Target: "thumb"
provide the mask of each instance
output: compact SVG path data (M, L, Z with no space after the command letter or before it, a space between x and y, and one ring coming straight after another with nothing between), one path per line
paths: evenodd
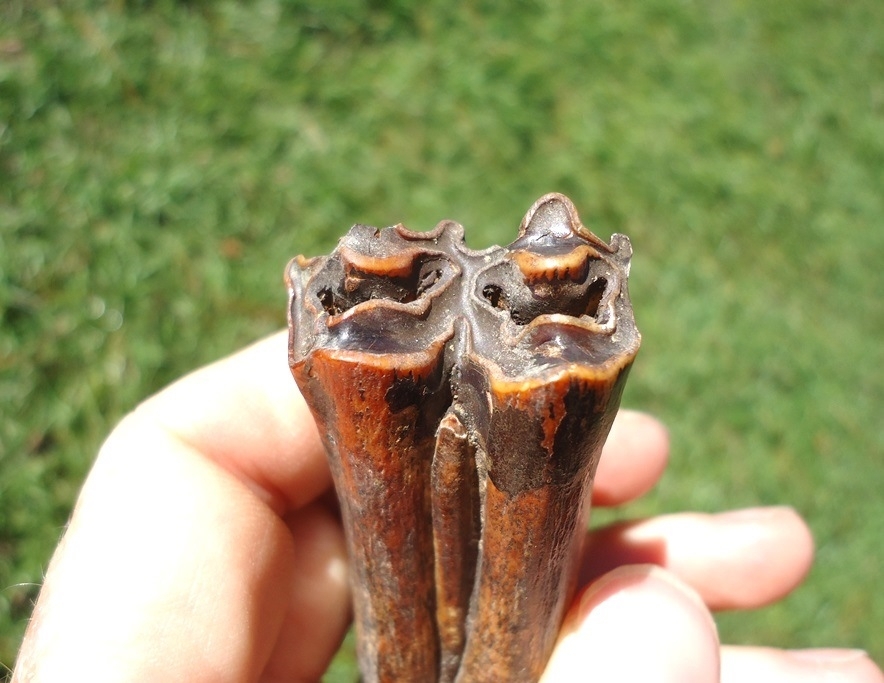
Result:
M719 682L719 644L716 628L711 615L695 592L670 574L655 566L628 565L609 572L593 583L579 596L565 620L561 635L542 679L542 683L566 683L589 680L602 682L633 681L687 683Z

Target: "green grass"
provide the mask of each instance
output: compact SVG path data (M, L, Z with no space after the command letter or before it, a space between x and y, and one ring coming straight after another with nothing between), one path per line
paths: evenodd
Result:
M624 402L660 414L672 428L673 464L658 489L643 501L599 519L684 509L717 510L755 504L792 503L809 519L819 545L817 565L803 588L779 606L720 618L723 639L788 646L862 646L883 662L884 594L880 589L884 551L884 7L876 0L799 2L652 0L643 3L485 2L463 10L437 0L411 10L410 3L304 2L51 2L7 0L0 8L0 662L10 665L46 564L99 442L119 417L169 380L284 324L283 265L295 253L321 254L354 222L428 229L444 217L464 222L471 246L510 242L523 212L538 195L555 189L572 195L586 224L604 237L625 231L636 247L631 290L645 341Z

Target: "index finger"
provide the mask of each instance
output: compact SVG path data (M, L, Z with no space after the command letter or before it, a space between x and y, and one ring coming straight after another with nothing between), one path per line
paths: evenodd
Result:
M259 341L241 351L190 374L145 402L138 410L148 412L151 419L239 478L276 512L302 507L331 487L331 478L315 423L292 377L287 364L287 333L281 331Z
M23 644L13 681L67 681L71 670L89 671L92 680L158 680L219 681L256 680L265 668L272 675L285 668L290 678L309 679L326 666L343 633L348 615L343 542L337 521L308 503L330 486L330 475L314 425L289 373L284 335L277 334L188 376L154 396L125 418L108 437L85 483L66 532L52 560ZM281 650L299 655L297 661L278 655ZM280 513L301 506L297 514Z

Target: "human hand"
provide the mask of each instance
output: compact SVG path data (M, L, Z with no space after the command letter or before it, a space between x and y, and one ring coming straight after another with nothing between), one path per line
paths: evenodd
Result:
M720 646L710 610L757 608L777 601L796 588L809 570L813 559L813 541L805 522L789 507L766 507L711 514L683 513L666 515L643 521L622 523L589 532L580 581L585 587L573 603L542 683L587 680L612 681L721 681L725 683L808 683L812 681L883 683L884 675L863 651L838 649L780 650L765 647ZM662 426L648 415L621 410L601 457L593 491L593 506L621 504L639 497L654 485L663 472L668 456L668 437Z
M234 683L319 680L350 622L344 539L330 496L331 480L315 426L286 368L285 334L278 334L188 376L145 402L113 431L102 448L50 567L21 651L12 683L69 681L74 671L94 682L174 681ZM796 586L810 565L813 544L804 523L786 507L718 515L673 515L590 533L583 579L591 584L576 599L543 682L554 683L591 678L600 681L719 681L719 664L723 681L814 681L828 675L844 681L882 683L884 676L867 657L847 651L806 651L801 654L754 648L720 648L708 608L754 607L777 599ZM595 505L618 504L634 498L655 484L669 455L666 433L653 418L625 411L618 417L602 458L593 495Z

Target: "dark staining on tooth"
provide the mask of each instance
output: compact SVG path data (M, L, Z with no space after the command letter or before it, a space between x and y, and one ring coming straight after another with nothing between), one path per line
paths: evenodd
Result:
M607 282L602 276L593 280L587 289L587 295L585 308L583 314L593 318L598 318L598 309L601 301L607 287Z
M413 232L400 225L383 229L356 224L328 257L293 259L288 268L291 370L315 418L323 438L340 503L350 559L359 664L365 682L421 681L451 683L538 681L546 664L575 586L576 562L584 535L589 492L602 447L618 407L625 380L640 343L626 287L632 246L622 234L605 243L582 225L571 201L560 194L542 196L529 210L512 245L475 252L464 246L462 226L447 220L428 233Z

